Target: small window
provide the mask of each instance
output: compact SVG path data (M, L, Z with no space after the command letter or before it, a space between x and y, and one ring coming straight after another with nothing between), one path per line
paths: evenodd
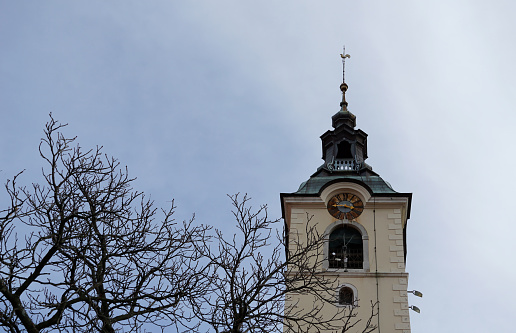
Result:
M354 303L354 294L352 289L348 287L342 287L339 291L339 305L353 305Z

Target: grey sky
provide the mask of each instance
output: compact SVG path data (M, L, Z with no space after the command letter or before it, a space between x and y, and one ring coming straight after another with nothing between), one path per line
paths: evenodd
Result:
M256 203L269 203L271 217L280 217L279 192L293 192L322 163L319 136L331 127L331 116L339 109L342 44L351 55L346 68L349 108L357 117L357 126L368 134L369 164L399 192L413 192L412 214L408 229L408 255L409 287L423 291L425 298L409 300L422 309L422 314L411 313L412 332L507 332L514 331L511 314L516 293L516 269L513 264L515 223L512 194L516 164L512 146L516 142L514 37L516 5L513 1L263 1L0 1L0 177L3 182L22 169L28 170L22 180L27 184L41 179L37 146L49 114L70 125L64 130L84 147L104 146L104 152L117 157L137 179L136 187L151 195L159 206L176 197L178 219L187 219L195 212L197 221L232 230L227 193L248 192Z

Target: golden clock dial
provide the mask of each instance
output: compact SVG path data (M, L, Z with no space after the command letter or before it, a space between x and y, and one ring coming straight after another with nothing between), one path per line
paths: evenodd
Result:
M328 211L331 215L337 219L342 220L346 219L351 220L356 219L363 211L364 205L361 199L357 196L353 194L347 193L341 193L332 197L328 202L327 207Z

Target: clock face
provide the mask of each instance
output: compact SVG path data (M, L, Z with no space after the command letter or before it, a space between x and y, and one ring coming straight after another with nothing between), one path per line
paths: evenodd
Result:
M334 196L330 199L327 205L328 212L337 219L342 220L346 219L348 220L352 220L358 217L362 212L364 208L363 203L359 197L353 194L347 193L342 193Z

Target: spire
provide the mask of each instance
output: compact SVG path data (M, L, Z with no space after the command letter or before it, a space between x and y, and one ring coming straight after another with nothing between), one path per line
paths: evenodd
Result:
M345 94L348 88L348 86L345 82L345 62L346 58L350 58L350 55L345 53L345 47L343 47L343 53L341 54L340 55L342 59L343 73L343 78L341 86L340 84L340 89L342 93L342 102L340 103L341 109L342 110L347 110L347 106L348 104L346 100L345 99Z
M340 85L340 89L342 93L342 100L340 104L341 109L332 118L332 126L335 128L339 127L344 124L352 128L356 127L356 117L352 113L347 110L348 104L345 98L345 94L349 86L345 82L345 62L346 58L350 58L350 55L345 53L345 47L343 47L343 53L339 55L341 56L343 69L342 74L343 72L342 78L343 76L342 84Z
M348 86L345 82L345 62L346 58L350 58L350 55L345 53L345 47L340 55L342 60L342 68L343 78L340 87L342 94L342 100L340 104L340 110L332 116L332 125L334 129L326 132L321 137L323 149L323 159L326 161L321 170L325 170L330 173L337 172L350 172L359 173L366 169L372 169L364 162L367 157L367 134L359 129L355 129L356 123L356 117L348 109L348 104L345 97Z
M340 89L342 93L342 100L340 104L341 108L343 111L347 110L348 103L347 102L345 99L345 94L348 88L348 86L347 84L343 82L340 86Z

